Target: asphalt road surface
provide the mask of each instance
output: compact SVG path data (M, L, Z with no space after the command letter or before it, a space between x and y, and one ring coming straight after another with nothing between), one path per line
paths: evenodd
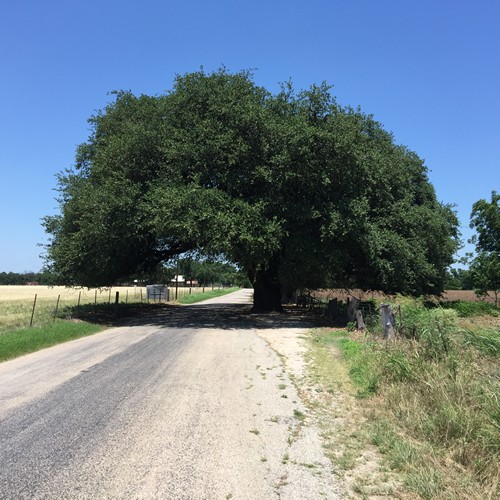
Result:
M290 379L291 373L300 374L303 324L286 315L259 316L250 313L251 290L241 290L233 294L196 305L165 309L127 326L112 329L0 364L0 499L7 499L297 499L340 498L329 461L324 457L318 433L301 402Z

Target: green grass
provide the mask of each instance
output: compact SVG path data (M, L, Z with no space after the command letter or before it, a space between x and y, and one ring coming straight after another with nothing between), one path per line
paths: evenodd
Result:
M239 290L238 286L237 287L229 288L217 290L212 290L204 292L198 293L194 293L186 295L178 300L179 303L184 304L191 304L203 301L209 299L225 295Z
M64 342L93 334L103 329L103 327L98 325L83 322L81 323L76 323L64 321L57 321L57 322L34 328L25 328L0 334L0 362L33 352Z
M364 398L369 396L377 391L378 383L376 364L372 343L363 343L347 338L341 338L338 343L341 352L344 358L350 367L349 372L352 381L357 389L357 397Z
M357 391L357 397L362 398L367 397L376 392L378 383L378 372L375 365L376 359L373 342L361 342L350 338L348 332L344 331L322 331L315 336L314 341L319 344L327 348L334 347L339 350L345 363L348 367L349 377Z
M500 308L496 307L491 303L480 301L475 302L457 301L453 301L451 302L442 302L441 305L443 308L452 309L456 311L460 317L473 317L482 315L486 314L491 315L497 317L500 315Z

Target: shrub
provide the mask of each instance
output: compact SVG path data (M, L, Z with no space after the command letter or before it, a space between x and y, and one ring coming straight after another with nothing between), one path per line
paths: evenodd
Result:
M452 309L456 311L460 317L471 317L483 315L489 315L493 316L498 317L500 311L498 307L491 303L480 301L475 302L457 301L451 302L445 302L441 303L441 307L448 309Z

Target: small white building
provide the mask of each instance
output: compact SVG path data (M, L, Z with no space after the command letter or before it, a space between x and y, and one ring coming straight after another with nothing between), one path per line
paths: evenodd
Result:
M172 279L171 282L173 286L175 286L177 281L178 285L178 286L187 287L195 287L199 286L199 284L197 280L188 280L182 275L178 275Z

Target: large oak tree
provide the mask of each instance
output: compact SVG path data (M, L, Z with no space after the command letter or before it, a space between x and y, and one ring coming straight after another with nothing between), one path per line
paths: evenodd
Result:
M438 202L422 159L406 148L395 144L392 135L370 116L338 104L325 83L297 93L287 83L276 95L255 84L249 72L232 74L223 69L209 74L201 71L177 77L171 91L161 96L135 96L129 92L117 92L115 101L89 120L93 130L88 140L78 148L75 167L59 176L60 215L45 218L44 225L51 238L47 251L47 266L69 285L106 286L151 269L186 251L222 256L245 270L254 286L254 307L266 310L279 310L282 293L293 289L337 286L365 288L416 294L440 292L456 246L457 220L451 208Z

